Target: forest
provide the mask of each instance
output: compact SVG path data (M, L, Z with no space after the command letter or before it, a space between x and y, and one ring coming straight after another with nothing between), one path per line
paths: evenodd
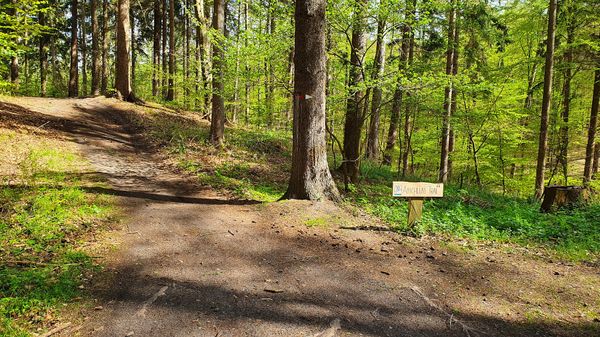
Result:
M598 89L598 23L599 4L595 1L508 1L330 1L327 6L326 52L327 56L327 146L337 159L334 166L344 161L351 183L358 183L360 162L368 160L392 167L402 176L476 186L505 194L531 196L541 197L544 185L589 183L598 170L599 147L596 141ZM294 83L294 19L292 3L284 1L152 1L135 0L118 4L129 11L116 16L116 2L106 1L4 1L1 9L6 28L3 36L2 89L10 94L73 97L115 93L115 74L119 52L129 54L131 89L137 98L195 112L210 120L215 103L221 110L227 123L265 130L291 130ZM115 38L119 19L127 20L127 48L119 51Z
M398 310L369 294L364 302L348 294L369 292L367 271L398 282L420 284L420 272L436 274L430 286L394 288L398 295L419 298L405 310L427 312L448 328L446 336L513 335L594 336L600 330L600 0L0 0L0 335L27 336L34 330L67 335L173 335L172 316L149 310L156 319L169 320L160 334L131 317L143 317L147 308L173 306L189 314L195 305L216 323L219 331L241 337L257 319L270 322L252 336L274 336L275 322L283 325L284 336L335 336L339 329L349 335L389 336L383 326L361 322L350 314L352 310L388 322L394 332L407 329L409 335L435 336L440 327L398 319ZM276 260L287 256L278 246L291 246L295 261L318 255L322 260L306 269L325 270L324 274L292 274L313 282L302 325L289 317L297 314L290 307L302 300L292 293L284 276L292 263ZM426 199L422 218L416 224L406 220L411 211L406 199L391 197L393 181L444 183L444 198ZM262 260L274 268L260 290L270 296L252 293L238 275L227 268L246 258L241 269L250 275L263 267ZM65 323L59 317L58 303L70 308L69 300L89 296L86 317L97 315L90 323ZM97 261L95 255L112 256L95 236L111 236L119 222L125 262ZM187 266L188 276L155 270L152 264L167 262ZM237 298L254 297L279 309L266 312L261 303L240 309ZM354 259L326 249L348 249L348 254L376 254L378 263ZM325 274L347 280L347 294L324 281ZM360 276L338 276L336 270L366 263ZM316 318L329 301L349 311ZM143 302L143 315L107 303ZM187 303L185 290L209 298L212 304ZM124 273L134 272L133 282L141 293L122 289ZM101 265L121 276L92 281ZM108 296L99 284L118 284L122 298ZM187 225L195 213L208 233L193 232ZM225 228L224 237L242 241L231 252L223 236L212 236ZM137 249L161 252L138 263ZM530 280L529 295L521 295L519 279ZM572 289L550 277L571 276ZM491 306L462 302L453 293ZM231 316L246 323L234 330ZM192 247L215 244L215 252ZM170 282L190 282L179 291ZM222 288L223 278L230 278L235 285ZM172 292L176 303L161 303ZM364 230L365 237L342 234ZM185 232L186 239L173 239L172 234ZM264 246L279 253L262 252Z

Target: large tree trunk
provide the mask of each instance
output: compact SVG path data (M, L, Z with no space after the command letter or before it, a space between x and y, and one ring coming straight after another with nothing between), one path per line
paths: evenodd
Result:
M68 92L68 97L78 97L78 79L79 75L78 70L78 7L78 0L72 0L71 5L71 33L70 56L70 66Z
M101 70L100 67L100 55L99 44L100 38L98 21L97 8L97 4L98 0L91 0L91 18L92 40L92 76L91 91L91 95L96 96L100 94L100 74Z
M368 137L366 151L366 157L370 159L377 159L379 152L379 137L380 115L382 96L382 89L380 84L376 84L373 90L371 106L371 112ZM372 77L375 82L383 76L385 67L385 47L384 34L386 25L385 18L379 17L378 22L376 46L376 51L374 63L374 68Z
M223 80L224 57L223 46L223 42L218 40L213 45L213 89L210 139L214 146L219 147L223 146L224 136L225 110L223 92L224 87ZM224 0L214 0L213 19L212 27L219 34L224 34Z
M161 8L162 0L154 0L153 15L154 24L153 33L153 57L152 62L153 66L152 79L152 96L157 97L159 94L159 73L160 61L161 39L161 31L162 23Z
M103 14L102 33L102 49L101 82L101 92L106 94L108 89L108 60L109 38L108 22L109 20L109 0L104 0L103 3L102 16Z
M175 12L175 8L174 6L175 0L169 0L169 60L168 67L169 71L168 84L167 95L166 99L169 101L173 101L175 96L174 89L175 65Z
M449 170L449 155L451 148L451 132L450 119L451 117L455 91L452 82L445 89L444 110L442 118L441 150L440 155L439 177L438 180L443 183L447 182ZM457 49L455 36L457 31L456 22L456 16L457 8L456 0L451 0L451 8L448 15L448 44L446 56L446 75L451 76L455 73L454 68L455 62L454 62L456 50Z
M598 144L594 145L596 141L596 136L598 121L597 123L600 97L600 68L597 68L594 73L594 80L592 104L591 105L590 120L588 128L588 137L586 149L586 153L583 180L584 184L589 184L592 178L593 173L595 173L594 168L594 162L597 171L597 153L600 152L600 148Z
M546 58L543 97L540 125L540 129L538 149L537 163L535 185L535 195L536 199L541 200L544 190L544 183L545 167L548 138L548 118L551 105L552 83L554 59L555 35L556 20L557 4L557 0L549 0L549 12L546 48Z
M130 0L118 0L117 21L117 36L116 47L117 51L116 58L115 85L118 98L129 101L133 100L133 96L131 86L131 43L130 16Z
M202 82L204 86L204 97L203 104L206 110L207 109L210 101L209 88L210 90L210 68L209 51L210 49L207 31L208 27L208 23L204 0L196 0L195 5L195 12L198 24L197 29L197 43L199 48L198 57L200 61Z
M40 77L40 97L47 97L47 84L48 62L48 34L43 33L40 37L39 45ZM46 13L42 11L39 14L39 24L42 26L46 26Z
M291 199L328 200L339 200L339 194L335 185L328 167L325 132L325 89L326 83L325 20L326 0L296 0L295 22L295 66L293 124L293 140L292 167L288 189L283 198Z
M364 121L363 106L365 103L365 95L364 91L358 88L364 82L363 63L366 44L366 14L367 0L361 0L356 3L354 11L354 17L351 46L350 71L350 77L349 86L351 94L347 102L347 108L344 129L344 141L343 139L344 160L342 169L347 173L350 180L354 183L358 182L360 170L360 144L361 132Z

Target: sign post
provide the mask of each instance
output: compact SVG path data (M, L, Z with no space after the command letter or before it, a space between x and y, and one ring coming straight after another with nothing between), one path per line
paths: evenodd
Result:
M397 197L408 198L409 203L408 212L408 226L412 227L422 219L423 198L438 198L443 197L443 191L444 187L442 183L409 182L399 181L401 182L393 182L393 197Z

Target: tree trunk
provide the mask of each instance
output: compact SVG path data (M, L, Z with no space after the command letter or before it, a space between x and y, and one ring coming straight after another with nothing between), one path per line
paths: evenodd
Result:
M86 0L83 0L80 7L81 11L79 19L80 23L81 31L80 30L81 35L80 42L81 46L82 58L81 66L82 64L82 84L83 88L81 91L84 96L88 94L87 88L88 88L87 65L87 40L86 19L87 15L86 10Z
M597 174L599 170L600 154L600 142L596 142L595 146L593 163L592 166L592 179L594 178L593 175L596 175Z
M238 116L240 103L239 100L239 87L240 81L239 77L240 65L240 44L241 22L242 3L240 0L237 5L236 30L235 52L236 54L235 59L234 82L234 97L232 117L232 122L236 124Z
M207 63L208 61L208 51L207 24L203 0L195 0L195 13L197 21L196 33L197 53L196 57L198 65L198 77L201 77L200 81L204 84L205 89L207 89L209 84L208 69ZM207 99L202 100L198 96L196 101L198 106L202 101L204 104L204 108L208 110ZM199 86L197 83L197 97L198 95ZM203 95L207 95L206 91Z
M293 139L292 168L288 188L283 198L289 199L328 200L338 201L340 197L329 170L327 159L325 124L325 89L326 83L325 20L326 0L296 0L295 23L295 66L293 124Z
M567 23L567 44L563 59L565 68L564 71L564 79L562 92L563 98L563 108L561 112L561 122L559 130L559 151L557 160L561 167L564 181L564 185L568 185L568 157L569 135L569 120L571 96L572 63L573 61L573 45L575 34L575 14L568 3L565 10Z
M401 77L399 78L394 93L392 101L392 107L390 119L390 123L387 136L386 147L384 151L383 163L392 166L392 153L398 137L398 132L400 120L400 112L402 104L404 91ZM404 75L406 70L408 57L410 29L409 25L405 23L402 29L402 41L399 58L399 72L400 76ZM409 19L408 3L412 0L407 0L406 3L407 10L405 12L405 22Z
M588 128L588 137L587 141L583 183L588 185L592 178L592 176L597 170L597 155L600 150L598 144L594 145L596 141L596 136L598 121L597 123L600 97L600 68L597 68L594 73L594 80L592 104L591 105L590 120Z
M445 88L444 111L442 121L441 148L439 172L439 182L446 183L448 178L449 168L449 158L451 139L451 131L450 120L452 112L452 107L454 99L454 88L452 82ZM456 24L456 0L451 0L451 8L448 15L448 46L446 54L446 75L451 76L454 74L454 60L457 47L455 38L457 29Z
M169 0L169 52L168 71L169 69L168 84L167 95L166 99L169 101L173 101L175 96L174 89L175 65L175 12L175 5L174 7L175 0Z
M398 171L401 172L401 176L404 177L408 174L408 162L410 154L412 154L412 136L413 124L414 122L411 117L411 105L405 102L404 139L404 151L402 151L402 155L399 159ZM407 27L407 34L409 39L408 48L407 72L410 72L414 57L414 32L412 28L413 22L415 20L416 8L416 0L407 0L407 16L411 19L406 23ZM410 98L412 94L410 90L406 90L406 94L407 98Z
M98 0L91 0L91 18L92 40L92 76L91 91L91 95L96 96L100 94L100 56L99 43L100 39L99 30L97 10L97 4Z
M106 94L108 89L108 60L109 38L108 22L109 20L109 0L104 0L103 3L102 16L103 14L102 43L102 54L101 77L101 92Z
M190 6L189 0L185 0L185 12L184 16L185 20L185 56L184 58L185 62L185 67L184 75L185 73L184 94L184 105L186 109L190 109L189 99L190 97L190 77L191 73L190 71L191 67L190 50L191 31L190 18L187 11Z
M365 99L365 94L363 90L359 88L364 82L363 63L366 44L366 14L367 0L361 0L356 3L354 11L354 19L352 33L350 67L350 75L349 87L351 94L347 102L347 108L344 129L344 142L343 140L344 160L342 170L347 173L351 182L356 183L358 182L360 170L360 144L361 132L364 121L363 106Z
M248 125L249 121L250 103L250 97L251 85L249 80L245 80L245 95L244 99L245 99L244 113L245 125ZM249 25L249 8L248 4L249 0L244 1L244 29L248 33ZM248 75L250 71L249 63L247 57L244 58L245 66L245 76L249 76ZM245 34L244 41L244 45L246 51L248 47L248 37L247 33Z
M133 6L130 5L129 14L130 12L130 28L131 32L130 36L131 48L130 46L131 52L130 50L131 56L131 89L133 93L135 90L136 71L137 59L136 46L135 29L135 18L133 10Z
M78 38L78 0L72 0L71 5L71 33L70 56L70 66L68 92L68 97L77 97L78 95Z
M47 97L47 84L48 62L48 34L43 33L40 37L39 47L40 75L40 97ZM47 25L45 12L39 12L39 23L42 27Z
M549 0L549 12L546 48L546 57L544 81L544 85L539 138L537 162L535 185L535 198L541 200L544 190L544 180L546 155L548 139L548 118L551 105L552 83L554 59L555 35L557 4L557 0Z
M223 42L217 39L213 45L213 89L211 122L210 135L210 139L214 146L218 147L222 147L224 139L224 134L225 112L223 92L224 87L223 82L224 55L223 48ZM224 0L214 0L213 19L212 27L218 34L224 34Z
M129 101L133 100L133 96L131 86L131 59L130 52L131 42L130 17L130 0L118 0L117 23L117 36L116 47L117 51L116 58L115 84L117 95L120 99Z
M152 96L156 98L159 94L159 73L160 61L161 39L161 31L162 23L161 8L162 0L154 0L153 15L154 22L153 33L153 58L152 62L153 66L152 77Z
M167 71L168 60L167 49L166 51L168 40L168 32L167 28L168 24L167 13L168 13L167 9L169 0L162 0L162 23L163 21L162 30L162 79L161 83L163 100L167 98L167 80L168 76Z
M377 159L379 152L379 135L380 115L382 96L382 90L381 86L378 82L373 89L371 108L371 112L368 137L366 151L366 157L370 159ZM386 25L385 18L379 17L378 22L376 46L376 51L374 63L374 68L372 77L374 81L378 81L383 76L385 67L385 47L384 34Z

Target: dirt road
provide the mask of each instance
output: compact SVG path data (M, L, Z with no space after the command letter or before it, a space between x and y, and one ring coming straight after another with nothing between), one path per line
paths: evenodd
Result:
M290 220L289 212L342 212L333 205L301 202L269 206L255 204L251 201L229 200L210 189L197 186L192 178L177 172L163 162L163 158L143 142L143 138L121 125L120 107L103 98L79 100L22 99L19 104L49 122L43 127L59 129L80 145L82 151L110 187L94 188L92 192L116 195L125 215L117 249L106 257L107 268L89 286L90 295L97 300L96 309L84 310L81 315L87 318L78 332L65 331L64 335L104 336L356 336L550 336L557 332L548 325L518 322L485 313L461 312L452 304L461 298L461 268L452 269L450 257L420 251L423 258L411 258L412 250L393 241L393 234L366 233L353 230L329 230L302 228ZM446 293L445 282L454 284L457 291ZM575 333L567 328L561 334L569 335Z

